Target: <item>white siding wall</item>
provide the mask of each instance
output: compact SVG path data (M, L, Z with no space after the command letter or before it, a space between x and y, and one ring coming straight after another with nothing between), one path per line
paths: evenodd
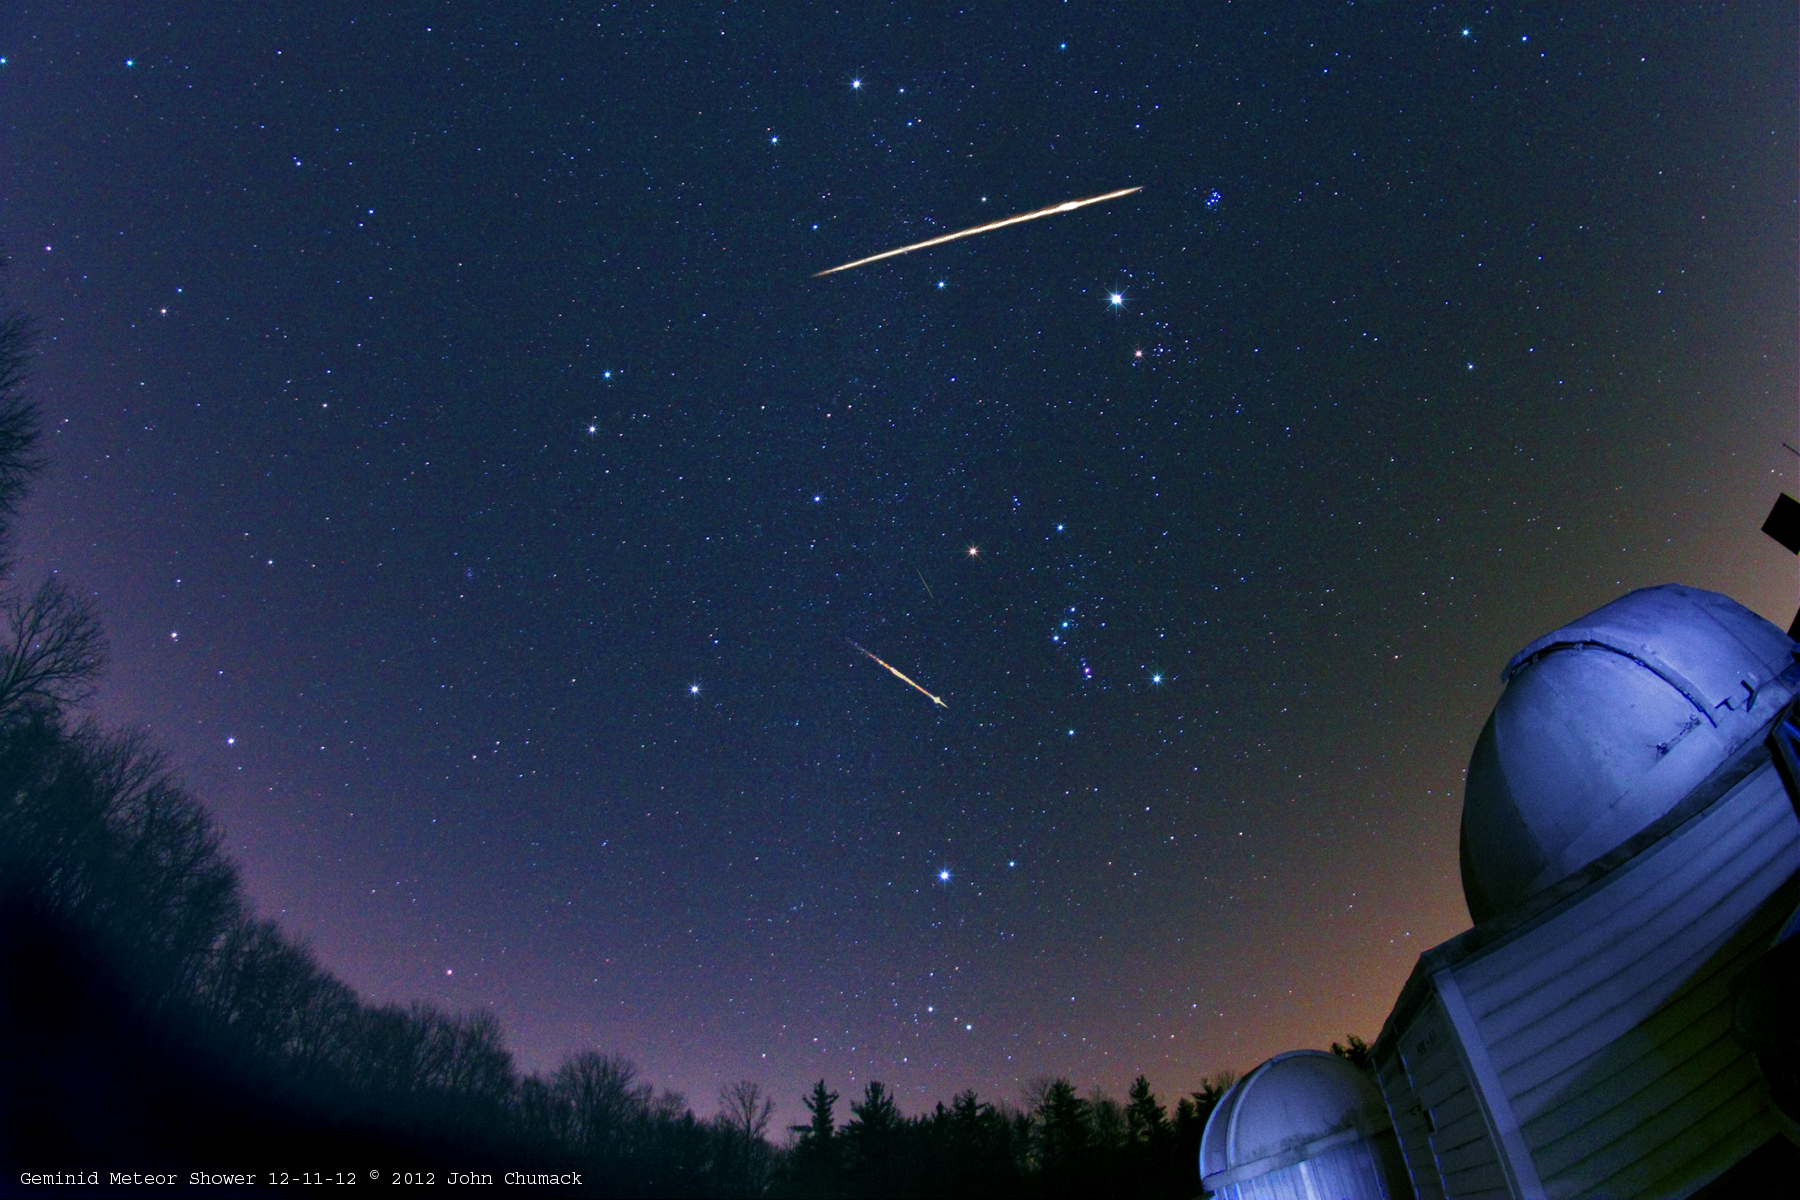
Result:
M1442 1196L1506 1196L1509 1191L1489 1123L1499 1116L1513 1150L1519 1186L1553 1198L1687 1196L1778 1132L1753 1059L1731 1036L1732 986L1739 972L1763 951L1794 902L1793 881L1800 862L1800 823L1772 765L1764 764L1690 822L1538 918L1449 966L1445 985L1462 996L1433 994L1396 1040L1398 1059L1381 1062L1382 1084L1421 1199L1437 1195L1417 1155L1425 1112L1436 1132L1424 1132ZM1478 1043L1460 1053L1445 1000L1465 1005L1464 1034ZM1469 1052L1480 1062L1486 1115L1470 1079Z
M1378 1148L1372 1141L1358 1140L1326 1150L1318 1155L1237 1183L1224 1185L1216 1192L1215 1200L1406 1200L1390 1195L1383 1183L1377 1160Z
M1375 1061L1378 1083L1384 1095L1406 1168L1418 1200L1446 1200L1446 1195L1430 1145L1431 1126L1424 1108L1413 1089L1402 1058L1396 1055L1376 1055ZM1415 1031L1410 1027L1403 1036L1410 1040Z
M1449 1021L1434 995L1398 1040L1398 1057L1387 1070L1406 1091L1388 1091L1390 1108L1419 1200L1436 1200L1440 1197L1506 1199L1510 1195L1489 1130L1480 1109ZM1405 1093L1414 1102L1403 1115L1396 1098Z

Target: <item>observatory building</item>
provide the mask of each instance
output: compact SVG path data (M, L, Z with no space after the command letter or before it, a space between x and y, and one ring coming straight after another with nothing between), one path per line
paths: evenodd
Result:
M1388 1134L1364 1114L1354 1124L1376 1164L1380 1137L1397 1139L1404 1177L1370 1174L1358 1186L1305 1187L1297 1166L1328 1152L1305 1103L1267 1111L1251 1140L1236 1131L1257 1103L1257 1084L1296 1058L1283 1055L1251 1073L1220 1101L1206 1128L1201 1157L1202 1185L1222 1195L1398 1197L1681 1197L1694 1194L1779 1137L1795 1138L1800 997L1795 994L1800 857L1800 728L1788 714L1800 687L1800 644L1723 595L1674 585L1636 591L1524 647L1502 671L1504 690L1477 741L1468 770L1461 833L1461 877L1474 928L1422 955L1372 1049ZM1267 1146L1295 1178L1257 1192L1234 1152Z
M1290 1197L1380 1197L1407 1194L1406 1172L1382 1096L1366 1072L1337 1056L1310 1049L1280 1054L1249 1073L1221 1099L1205 1129L1200 1154L1203 1185L1222 1200L1286 1200Z

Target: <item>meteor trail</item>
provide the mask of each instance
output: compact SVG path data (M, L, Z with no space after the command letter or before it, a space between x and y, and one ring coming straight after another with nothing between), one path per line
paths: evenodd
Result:
M1143 189L1138 186L1071 201L1013 216L867 257L816 273L815 278L954 240L979 234L1011 225L1043 217L1067 212L1088 205L1107 201L1134 193Z
M927 592L929 597L935 601L935 596L921 572L916 566L915 570L919 577Z
M931 693L904 674L880 658L851 640L852 646L900 679L927 697L936 705L947 709L948 707L939 697Z

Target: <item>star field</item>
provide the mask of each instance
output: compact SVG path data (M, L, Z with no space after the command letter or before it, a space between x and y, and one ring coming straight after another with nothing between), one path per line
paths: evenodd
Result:
M723 11L327 5L178 13L28 7L0 19L0 210L11 296L44 330L36 381L53 465L24 518L21 571L53 570L96 600L113 644L98 715L151 730L221 821L256 902L366 996L493 1008L527 1069L589 1047L622 1053L703 1108L723 1080L760 1079L790 1123L810 1082L888 1082L911 1112L967 1086L1002 1099L1047 1073L1118 1092L1141 1070L1164 1096L1285 1049L1376 1032L1417 953L1468 926L1456 865L1462 770L1507 658L1530 638L1633 587L1672 580L1725 591L1786 626L1794 567L1757 527L1794 465L1796 100L1791 9L1220 6L1190 11ZM816 279L824 268L1066 199L1141 184L1141 193Z

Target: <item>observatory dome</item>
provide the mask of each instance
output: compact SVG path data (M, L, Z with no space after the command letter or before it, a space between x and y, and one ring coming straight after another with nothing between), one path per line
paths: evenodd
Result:
M1263 1197L1330 1195L1356 1200L1379 1200L1412 1195L1384 1102L1373 1080L1362 1070L1342 1058L1319 1051L1303 1050L1277 1055L1241 1078L1220 1100L1205 1125L1200 1152L1201 1185L1222 1200L1259 1200Z
M1567 877L1612 850L1671 810L1735 751L1754 738L1796 690L1795 645L1780 629L1721 594L1675 585L1637 590L1524 647L1502 671L1503 691L1479 737L1468 768L1461 828L1461 875L1471 917L1479 923Z

